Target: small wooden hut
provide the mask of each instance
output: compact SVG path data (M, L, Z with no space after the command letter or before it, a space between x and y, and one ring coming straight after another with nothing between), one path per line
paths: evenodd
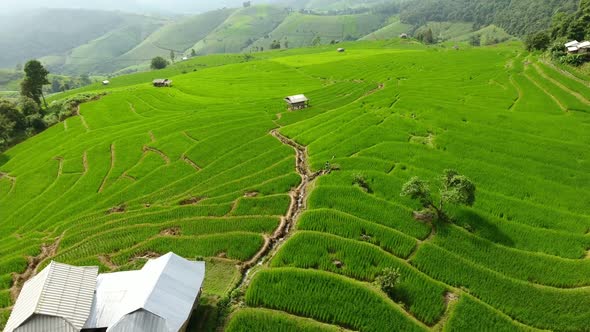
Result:
M172 81L168 79L156 79L153 81L153 85L156 87L171 87L172 85Z
M309 107L309 100L305 95L301 94L297 95L289 96L284 99L285 101L289 106L289 110L297 110L304 109L308 107Z

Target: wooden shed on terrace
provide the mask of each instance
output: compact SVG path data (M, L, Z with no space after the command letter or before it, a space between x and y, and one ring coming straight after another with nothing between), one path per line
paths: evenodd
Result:
M172 81L168 79L156 79L153 81L153 85L156 87L171 87L172 85Z
M301 94L297 95L289 96L284 99L285 101L289 106L289 110L298 110L306 108L309 106L309 100L305 95Z

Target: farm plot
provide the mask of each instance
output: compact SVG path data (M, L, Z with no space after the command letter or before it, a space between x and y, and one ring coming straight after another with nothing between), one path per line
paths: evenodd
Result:
M102 271L118 271L136 267L149 258L172 251L189 258L202 258L221 272L216 281L205 283L205 298L215 302L232 290L239 279L239 267L262 250L267 238L276 231L291 202L289 191L300 183L292 150L270 135L277 114L285 109L282 99L287 93L320 91L324 85L322 80L305 75L290 67L271 61L257 61L234 66L230 56L227 63L175 78L176 88L157 89L144 84L117 87L100 100L82 105L79 116L68 119L66 124L60 124L6 152L6 162L1 166L0 193L1 204L0 283L0 308L8 312L20 285L13 285L11 273L22 273L27 269L40 269L52 259L71 264L99 265ZM347 82L332 82L331 90L346 91ZM365 94L364 85L357 83L356 95ZM263 90L254 82L266 82Z
M456 50L407 44L362 42L348 45L344 54L323 47L256 54L246 60L243 56L203 57L197 61L212 64L186 74L167 69L176 87L156 90L141 80L143 73L120 78L106 97L82 106L80 114L7 151L0 172L0 326L12 306L13 273L23 273L31 261L41 261L38 269L53 259L74 264L99 265L104 272L140 267L147 259L172 250L189 258L205 259L211 272L204 285L205 306L231 301L230 317L218 320L228 331L324 331L524 330L584 331L590 318L588 263L590 220L589 128L588 81L522 52L519 46L511 45ZM477 198L473 208L448 207L450 223L427 223L414 220L412 212L421 207L400 195L401 187L411 177L433 178L449 167L469 176L477 185ZM374 283L386 267L400 269L400 282L389 296ZM311 98L311 108L289 113L281 98L301 92Z
M308 75L338 81L360 81L380 87L355 100L282 127L281 133L306 146L312 170L320 170L329 164L333 171L317 180L306 202L306 210L296 222L296 229L271 256L268 265L252 275L244 297L248 306L277 310L360 331L390 331L412 327L382 327L362 321L370 314L349 313L359 321L340 314L348 308L343 297L361 287L375 292L357 298L357 310L380 298L392 298L390 310L415 318L421 328L450 331L491 330L583 330L590 313L584 304L588 296L587 253L590 248L588 216L588 167L589 152L587 83L535 58L523 56L510 46L456 51L433 49L386 54L378 51L360 61L337 56L279 58L274 61L295 66ZM420 208L413 202L400 196L401 186L412 176L431 178L452 167L472 178L478 186L477 201L472 208L449 207L452 223L426 224L412 219L412 211ZM372 282L386 268L399 268L401 282L389 297ZM239 322L249 309L235 313L234 319ZM340 283L350 283L346 291L339 290ZM402 317L393 319L398 325L405 321ZM321 301L323 308L313 307Z

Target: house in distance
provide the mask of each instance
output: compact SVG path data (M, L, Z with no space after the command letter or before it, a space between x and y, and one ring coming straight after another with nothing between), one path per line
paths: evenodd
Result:
M590 41L588 41L578 42L576 39L565 44L564 45L569 53L585 53L583 54L590 52Z
M289 110L297 110L304 109L308 107L309 107L309 100L305 95L301 94L297 95L289 96L285 98L284 97L285 102L289 105Z
M171 87L172 85L172 81L168 79L156 79L152 82L155 87Z
M141 270L98 274L98 267L79 267L53 262L40 273L25 284L6 325L5 332L123 332L131 331L154 332L181 332L185 331L192 313L197 305L205 275L205 263L189 261L171 252L156 259L149 260Z

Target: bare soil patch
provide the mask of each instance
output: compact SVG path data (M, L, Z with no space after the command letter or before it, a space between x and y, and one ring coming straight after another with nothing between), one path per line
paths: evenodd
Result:
M203 200L207 198L205 197L191 197L189 198L188 198L179 202L179 205L183 206L188 205L193 205L197 204Z
M35 256L31 256L27 257L28 263L27 267L25 271L19 274L17 273L13 273L13 284L10 290L10 293L13 300L16 300L21 291L24 284L27 281L35 275L40 264L40 263L49 258L55 256L61 240L63 236L62 234L53 244L43 244L41 247L41 251L39 255Z

